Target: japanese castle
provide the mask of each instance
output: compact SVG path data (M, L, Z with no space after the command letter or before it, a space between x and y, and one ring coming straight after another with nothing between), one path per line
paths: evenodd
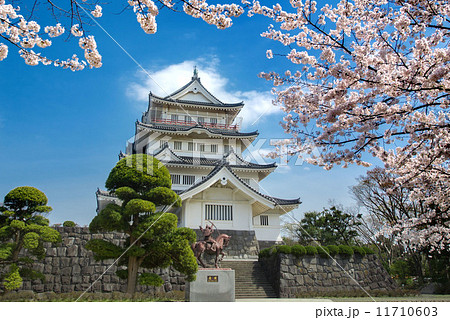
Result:
M136 133L134 139L127 148L126 154L120 153L119 158L134 153L145 153L153 155L167 167L171 175L172 187L182 199L182 206L173 211L178 217L178 225L195 229L212 222L220 231L231 230L254 231L257 242L271 244L281 242L280 227L280 216L298 207L300 199L282 199L269 196L260 192L259 182L276 169L276 163L260 164L247 161L242 158L242 154L246 149L258 136L258 132L241 132L237 116L245 103L223 103L204 87L195 67L193 76L190 82L166 97L157 96L150 92L148 108L143 114L141 120L136 122ZM97 211L103 209L107 203L118 200L107 191L97 190Z

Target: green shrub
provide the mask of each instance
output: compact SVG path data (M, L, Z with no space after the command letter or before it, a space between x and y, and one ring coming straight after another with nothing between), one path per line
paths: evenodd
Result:
M314 255L318 253L317 250L317 248L313 246L307 246L305 248L306 250L306 254L309 255Z
M279 245L281 246L277 246L277 253L290 254L291 254L291 247L287 245Z
M75 227L76 225L76 223L72 221L66 221L63 223L63 227Z
M354 253L353 249L349 246L345 245L339 245L339 254L344 255L350 256L354 254Z
M332 255L333 256L339 254L339 247L335 245L330 245L326 247L328 248L330 255Z
M154 286L159 287L163 285L164 284L164 280L158 275L154 273L144 273L140 274L138 279L138 283L142 285Z
M320 246L322 247L318 246L320 247L317 247L317 251L320 256L325 257L329 257L330 252L328 248L326 247Z
M357 246L353 246L352 248L355 254L359 254L361 256L365 256L366 254L366 253L362 247Z
M306 250L304 246L296 244L291 247L291 253L297 257L300 257L305 255L306 254Z
M375 254L375 251L368 247L364 246L362 247L361 247L365 252L367 254Z
M264 248L266 249L262 249L259 253L258 255L260 259L261 258L269 257L271 253L270 250L270 248Z

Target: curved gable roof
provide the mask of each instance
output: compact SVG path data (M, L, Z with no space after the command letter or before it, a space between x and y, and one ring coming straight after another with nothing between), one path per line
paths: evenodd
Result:
M183 200L192 196L206 189L222 178L221 175L225 173L236 186L242 191L270 208L274 208L275 206L292 205L297 205L301 203L300 198L294 199L283 199L264 195L247 184L234 173L228 163L224 159L220 164L215 167L205 179L180 192L180 196Z

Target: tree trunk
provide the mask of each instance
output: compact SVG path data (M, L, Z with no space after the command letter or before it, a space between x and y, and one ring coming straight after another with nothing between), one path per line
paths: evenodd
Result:
M20 250L22 249L22 235L20 231L18 231L17 234L15 241L16 246L15 247L12 253L11 257L11 261L14 263L18 261L19 257Z
M128 272L127 289L127 293L133 295L135 292L137 280L137 275L139 266L138 263L138 257L130 256L128 262Z

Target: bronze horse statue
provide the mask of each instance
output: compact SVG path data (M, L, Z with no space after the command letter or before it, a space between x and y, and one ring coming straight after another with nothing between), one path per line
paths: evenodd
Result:
M200 225L200 229L205 237L204 241L198 241L192 244L192 249L197 260L205 269L206 267L204 263L201 258L201 255L205 252L212 255L216 254L215 263L215 268L219 268L218 262L224 259L225 254L223 250L228 244L231 237L225 234L221 234L215 239L211 237L213 231L212 227L207 225L204 230ZM219 255L221 257L219 260Z

